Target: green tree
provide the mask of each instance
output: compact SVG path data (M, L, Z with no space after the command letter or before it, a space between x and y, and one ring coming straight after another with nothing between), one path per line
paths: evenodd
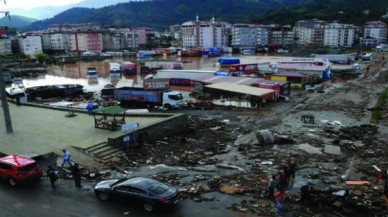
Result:
M35 55L36 59L40 62L38 63L42 63L44 62L48 59L48 55L42 52L37 52Z

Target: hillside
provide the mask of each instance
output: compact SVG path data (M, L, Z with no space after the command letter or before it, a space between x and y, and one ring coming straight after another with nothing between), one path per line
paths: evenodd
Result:
M213 16L217 19L234 23L237 22L248 22L259 17L268 10L279 7L283 4L290 4L303 0L266 0L262 1L256 0L230 0L226 1L222 0L156 0L152 1L146 1L122 3L113 6L109 6L97 9L79 8L73 8L57 15L52 18L37 22L30 26L30 29L44 29L50 24L73 23L83 23L90 22L99 23L103 25L134 26L147 26L162 29L174 24L180 24L189 20L194 20L197 15L200 17L200 20L210 20Z
M328 0L324 1L306 0L301 3L293 5L284 5L277 9L268 11L263 17L255 20L257 22L261 22L285 24L292 24L298 20L315 18L330 22L335 21L343 23L350 23L358 25L361 25L367 21L376 20L381 20L387 23L388 19L381 16L388 12L388 1L384 0L364 1L366 0Z
M198 15L201 20L209 20L214 16L217 20L221 20L233 23L253 23L272 24L272 23L293 25L295 21L302 19L317 18L330 22L336 20L339 22L352 23L362 25L365 21L381 19L388 22L380 17L387 12L388 5L388 1L384 0L376 0L371 3L361 0L329 0L325 1L305 0L194 0L155 0L153 1L142 1L122 3L97 9L83 8L73 8L59 14L50 19L39 21L32 24L28 29L45 29L49 25L53 24L74 23L98 23L102 25L131 26L144 26L153 27L159 29L166 29L169 25L180 24L186 21L193 20Z
M12 15L9 17L4 17L0 18L0 26L5 26L11 28L22 28L28 26L33 23L37 21L37 19L30 18L22 16Z

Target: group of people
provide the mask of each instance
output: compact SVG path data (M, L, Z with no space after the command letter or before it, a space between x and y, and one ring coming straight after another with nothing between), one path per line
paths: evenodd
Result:
M295 173L298 168L298 167L294 160L293 159L289 159L286 166L281 169L280 170L277 175L272 175L269 181L268 186L268 198L272 200L273 199L275 199L277 209L279 214L283 214L283 203L285 199L286 195L286 188L291 185L292 186L294 182L295 177ZM276 188L277 192L275 194L275 190Z
M72 164L70 159L71 155L70 152L64 149L63 150L63 161L61 167L63 168L67 162L70 165L71 173L74 179L75 185L77 187L82 187L81 182L81 173L80 168L78 163L76 163ZM46 173L50 181L52 188L55 189L55 183L58 179L59 178L58 174L58 170L56 170L53 166L49 165L47 170Z

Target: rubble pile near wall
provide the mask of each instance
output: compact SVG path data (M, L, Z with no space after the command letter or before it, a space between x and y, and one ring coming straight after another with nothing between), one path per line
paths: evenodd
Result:
M239 202L228 204L228 208L244 215L263 216L277 216L274 199L269 199L267 189L269 178L286 168L289 160L294 160L298 166L294 183L287 188L287 197L285 201L285 211L288 216L382 216L386 213L387 207L382 199L383 178L388 178L387 143L387 129L379 125L369 124L369 104L374 104L370 97L375 95L374 90L361 88L368 85L356 82L341 86L328 85L329 91L318 93L309 101L304 101L283 114L263 110L254 117L252 113L245 115L243 111L238 113L223 111L205 118L201 115L189 117L189 129L184 133L147 144L120 166L129 168L162 164L177 168L154 173L152 177L178 187L183 197L198 202L208 202L219 199L207 194L215 192L219 194L244 199ZM300 202L300 187L307 184L311 189L311 199L306 203ZM302 114L311 114L316 118L312 123L304 123L301 119ZM182 166L184 170L177 169Z

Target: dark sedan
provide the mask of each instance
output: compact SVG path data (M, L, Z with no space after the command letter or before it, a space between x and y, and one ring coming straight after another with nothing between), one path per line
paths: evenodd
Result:
M95 187L95 194L99 199L104 201L113 198L118 198L126 200L131 200L135 202L141 202L145 210L150 212L153 211L156 206L169 206L177 204L180 200L179 191L175 188L153 179L141 177L135 177L133 178L127 178L111 180L103 181L99 182Z

